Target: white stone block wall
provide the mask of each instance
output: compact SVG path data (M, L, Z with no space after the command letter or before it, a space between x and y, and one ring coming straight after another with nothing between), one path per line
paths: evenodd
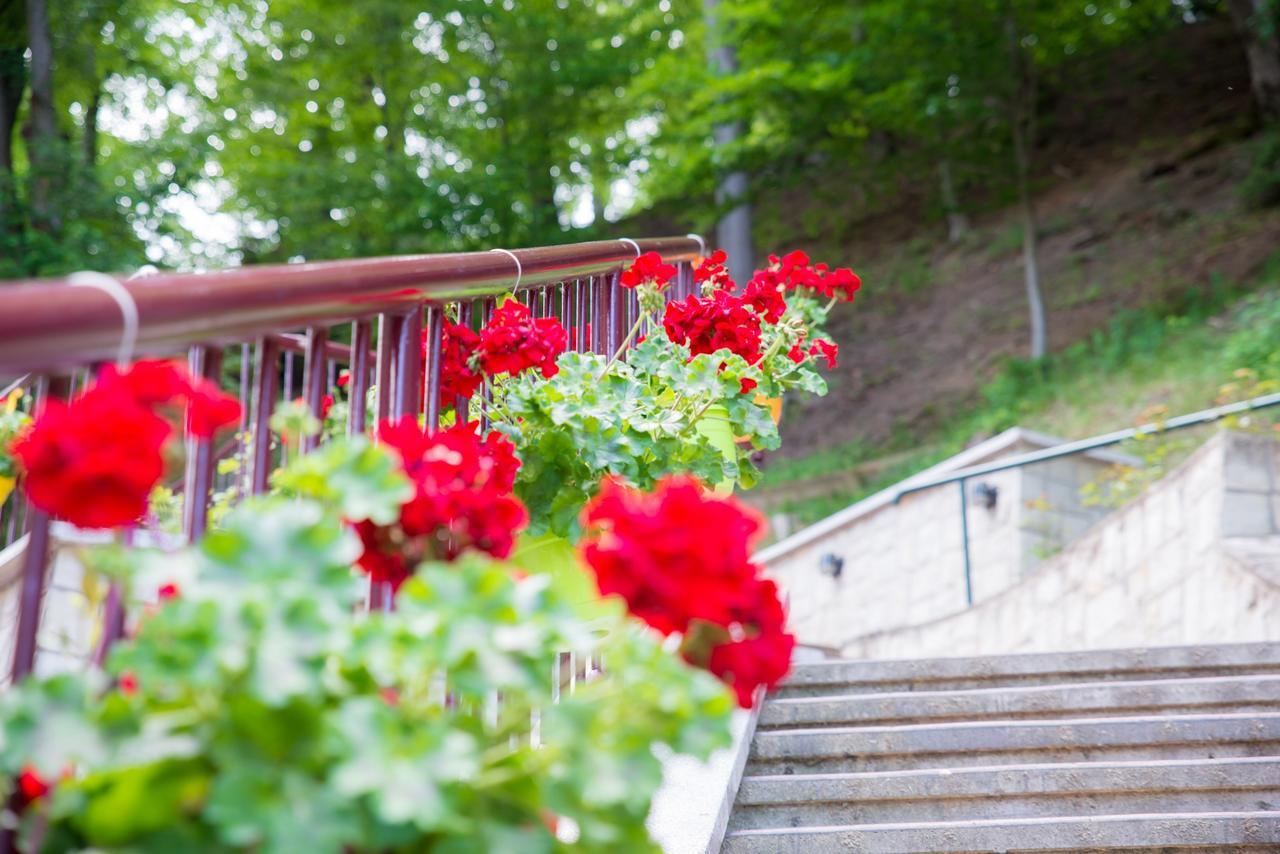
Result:
M840 648L851 657L889 658L1265 640L1280 640L1280 450L1272 439L1225 432L1214 437L1179 468L1058 555L1040 565L1021 582L971 608L917 625L850 637Z
M898 504L883 502L820 536L793 548L784 543L766 550L765 567L789 599L790 623L801 642L838 648L852 637L927 622L962 610L966 605L959 485L949 484L905 496ZM1028 554L1043 537L1033 529L1040 525L1061 533L1064 545L1106 514L1103 510L1081 506L1078 487L1100 475L1111 460L1082 456L986 475L967 481L970 562L974 602L983 601L1018 583L1044 556ZM836 580L820 572L821 559L828 553L844 559L842 576ZM999 494L994 508L981 507L972 493L980 482L995 488ZM1004 456L1044 447L1021 441L1001 448ZM1026 504L1052 490L1051 508L1033 511ZM967 467L985 459L966 460Z

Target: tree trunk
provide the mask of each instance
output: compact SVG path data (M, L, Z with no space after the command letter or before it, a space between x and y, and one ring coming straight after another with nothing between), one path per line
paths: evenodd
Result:
M969 229L969 222L967 216L960 207L955 190L950 160L944 157L938 164L940 181L940 193L948 224L948 238L951 243L957 243L966 235Z
M86 111L83 141L83 154L85 165L91 170L95 167L98 147L98 125L102 90L101 85L96 85Z
M31 183L30 202L33 226L41 231L56 232L60 227L60 221L55 208L54 189L57 172L57 153L58 146L53 77L53 55L46 0L26 0L28 43L30 53L30 100L26 147L31 168Z
M25 76L24 47L12 48L0 48L0 174L0 180L7 180L13 171L13 141L17 118L25 89L26 81Z
M1047 323L1038 267L1038 224L1030 188L1031 156L1035 138L1036 84L1033 66L1024 53L1014 7L1011 1L1006 7L1006 30L1014 89L1008 100L1008 117L1011 129L1022 228L1024 281L1028 305L1031 334L1031 359L1041 359L1047 354Z
M728 266L731 277L736 281L743 284L750 279L754 268L754 261L751 234L751 211L748 199L749 177L745 171L736 170L724 176L717 189L716 198L719 207L728 209L717 225L717 244L729 254ZM718 0L704 0L709 59L713 74L731 74L737 71L736 53L731 46L722 40L718 31L716 12ZM743 123L736 121L716 125L712 133L717 147L730 146L744 134Z
M1280 121L1280 5L1272 0L1228 0L1229 10L1243 41L1250 71L1251 85L1259 110L1268 121Z

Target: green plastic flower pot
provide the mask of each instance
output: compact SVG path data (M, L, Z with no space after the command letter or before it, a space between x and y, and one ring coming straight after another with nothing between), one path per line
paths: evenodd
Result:
M592 571L581 560L574 545L566 538L553 534L545 534L538 536L520 535L509 561L528 574L546 574L551 576L551 586L561 599L572 604L582 616L590 618L602 616L612 612L608 602L600 596Z
M718 404L707 408L695 425L697 432L708 439L713 446L718 450L726 462L737 462L737 452L733 427L726 409ZM729 478L714 486L714 491L720 495L732 494L735 482Z

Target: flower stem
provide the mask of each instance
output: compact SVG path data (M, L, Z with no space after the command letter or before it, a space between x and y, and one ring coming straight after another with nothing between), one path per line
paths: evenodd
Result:
M616 351L610 358L606 364L603 371L602 376L607 376L609 369L620 357L623 352L627 349L638 332L641 326L649 318L649 312L646 310L642 310L639 316Z

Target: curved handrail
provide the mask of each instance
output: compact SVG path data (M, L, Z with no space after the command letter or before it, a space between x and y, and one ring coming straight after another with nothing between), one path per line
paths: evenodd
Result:
M693 237L669 237L633 241L611 240L500 252L477 252L402 256L247 267L211 273L162 273L121 283L137 304L139 319L138 352L173 352L192 345L218 343L322 323L331 324L388 311L404 311L423 302L500 294L512 290L517 276L512 253L521 264L520 290L616 272L642 252L657 251L668 261L691 261L699 255L700 241ZM0 376L72 367L113 358L120 339L120 311L110 296L96 289L68 287L65 279L0 282Z

